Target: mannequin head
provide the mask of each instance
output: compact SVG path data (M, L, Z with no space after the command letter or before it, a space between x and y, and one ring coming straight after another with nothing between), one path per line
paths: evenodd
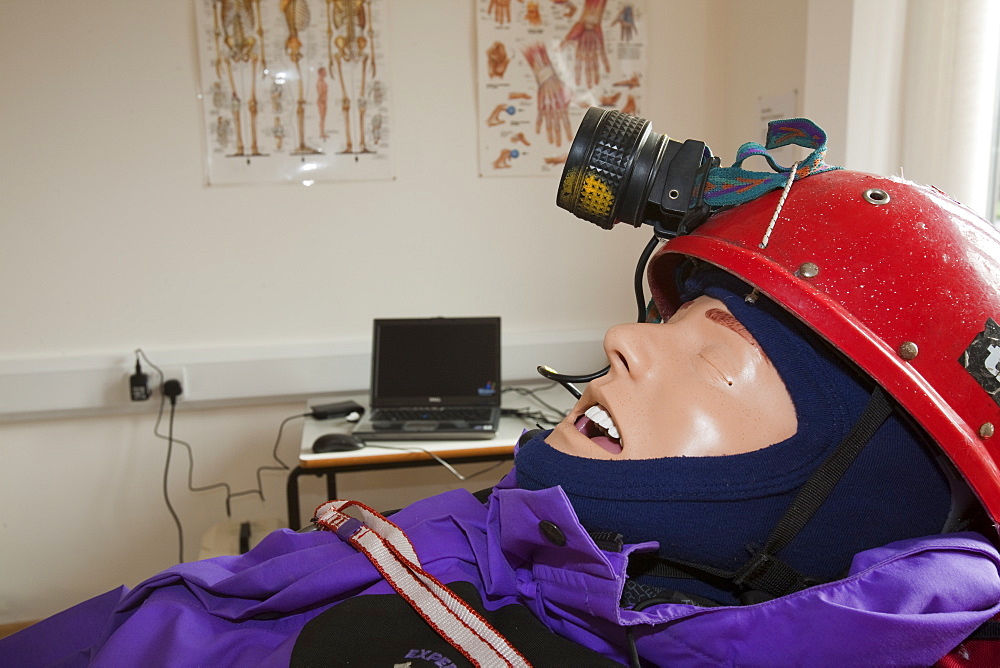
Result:
M596 459L654 459L663 457L732 455L754 451L790 438L798 431L794 404L777 370L753 335L737 320L723 302L705 294L684 304L669 320L660 324L626 324L610 328L603 343L611 368L608 374L591 382L570 414L546 439L553 448L566 454ZM602 413L584 415L596 405Z
M732 569L746 562L749 546L762 544L803 485L851 432L871 399L874 384L851 363L773 301L730 274L707 265L687 277L678 291L678 306L663 323L618 325L607 332L605 343L610 372L592 381L568 417L549 434L541 433L523 443L515 457L517 484L526 490L561 486L583 526L590 531L620 533L627 542L658 541L661 556ZM920 436L901 415L893 415L876 432L821 507L781 557L801 572L824 579L836 576L858 551L897 540L941 531L950 510L950 485Z

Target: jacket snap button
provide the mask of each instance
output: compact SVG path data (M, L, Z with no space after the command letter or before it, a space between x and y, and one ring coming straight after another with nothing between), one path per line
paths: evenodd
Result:
M538 525L541 532L546 539L551 543L557 546L564 546L566 543L566 537L558 526L552 522L547 520L541 520Z

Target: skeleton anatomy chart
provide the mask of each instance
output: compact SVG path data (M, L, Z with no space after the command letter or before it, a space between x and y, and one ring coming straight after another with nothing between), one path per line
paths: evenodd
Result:
M580 120L589 106L601 106L641 115L643 80L645 74L647 28L643 22L647 0L477 0L477 43L479 84L480 174L486 176L560 174Z
M387 22L385 0L196 0L202 73L202 96L207 138L209 184L293 181L309 185L317 181L392 178L390 123L384 36Z

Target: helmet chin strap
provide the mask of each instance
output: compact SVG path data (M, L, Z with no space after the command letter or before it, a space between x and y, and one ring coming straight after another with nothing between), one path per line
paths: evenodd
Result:
M658 237L654 235L647 243L638 260L634 274L634 287L637 310L637 322L642 323L646 322L647 312L647 304L644 294L643 279L649 259L660 241ZM561 374L546 365L539 365L536 369L539 374L545 378L559 383L577 399L581 398L581 393L574 383L589 382L606 374L611 370L609 365L593 373L578 375Z
M739 589L741 602L751 604L799 591L820 582L800 573L776 555L793 540L821 507L853 462L894 410L892 401L880 386L876 386L867 406L849 433L804 483L771 532L763 546L752 549L753 555L744 565L735 571L728 571L709 566L672 559L658 558L656 564L640 573L629 573L633 576L650 575L661 577L694 577L707 576L732 583Z

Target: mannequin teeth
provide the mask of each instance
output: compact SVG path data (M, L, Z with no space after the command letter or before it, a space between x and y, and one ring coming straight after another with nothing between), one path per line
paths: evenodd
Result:
M619 439L620 435L618 429L609 413L599 405L594 405L585 412L585 415L591 420L607 431L608 435L615 439Z

